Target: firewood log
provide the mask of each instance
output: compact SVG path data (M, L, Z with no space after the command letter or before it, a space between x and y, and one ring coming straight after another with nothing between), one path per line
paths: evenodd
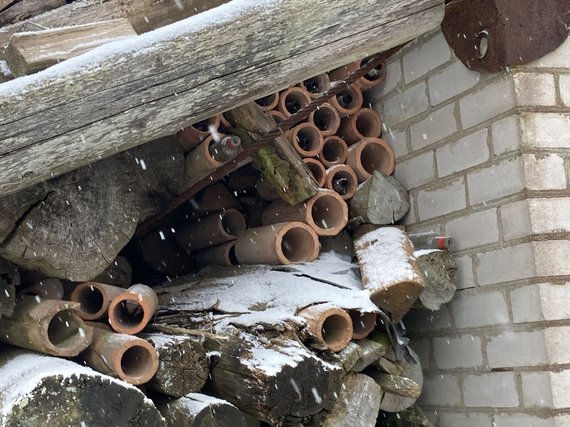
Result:
M199 427L246 427L246 422L244 416L238 408L226 401L202 394L196 393L192 393L183 397L168 400L164 399L159 401L157 405L158 409L165 418L167 427L180 427L184 426Z
M414 306L431 310L439 310L442 304L450 302L456 290L456 267L454 259L447 251L437 250L422 250L414 252L414 256L418 265L420 271L424 279L425 287L418 300Z
M185 336L178 336L154 333L145 333L138 335L153 344L159 355L159 366L155 376L145 385L150 389L157 391L166 395L179 398L200 390L206 382L209 368L208 358L202 344L196 338Z
M79 426L83 424L97 426L123 426L162 427L164 423L160 414L149 399L135 387L111 378L68 360L40 355L30 352L10 350L4 350L0 355L0 377L2 381L0 393L0 404L3 410L0 414L0 425L14 427L25 425L34 426L50 425L55 426Z
M128 287L131 285L132 277L132 268L128 260L124 257L118 256L102 273L93 279L93 281L116 286L124 287Z
M25 20L31 17L33 17L42 13L62 6L66 4L66 0L44 0L40 1L20 1L0 13L0 27L9 24Z
M15 300L16 288L20 283L20 277L19 272L16 266L9 262L0 258L0 317L5 316L11 316L15 306ZM0 223L3 221L0 217Z

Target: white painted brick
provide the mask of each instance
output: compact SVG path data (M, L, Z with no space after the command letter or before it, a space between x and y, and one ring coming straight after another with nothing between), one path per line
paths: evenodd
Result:
M484 326L506 324L509 320L508 311L504 295L500 292L495 292L475 294L472 293L468 294L464 293L470 291L457 292L454 298L450 303L456 327L461 328L480 327Z
M558 372L550 372L550 378L552 390L553 404L554 409L565 409L570 408L570 370L565 370Z
M517 193L523 190L524 186L524 175L521 157L507 160L491 166L468 174L468 179L469 199L472 204L476 204L486 202Z
M432 378L426 377L423 384L423 392L418 402L420 405L433 406L455 406L460 404L461 398L459 383L457 377L453 375L438 375Z
M566 275L570 275L570 262L568 262L568 254L570 254L570 240L554 240L550 241L541 241L533 242L535 257L536 271L538 276L554 276L558 275L562 276Z
M395 178L399 180L407 189L412 189L435 180L433 152L427 152L408 159L404 161L397 162L394 174Z
M470 70L458 60L451 64L428 79L428 85L431 103L435 106L462 93L475 86L480 80L480 73Z
M411 137L412 149L417 150L426 147L447 137L457 131L457 125L454 111L455 105L450 104L433 112L426 118L410 126L411 132Z
M566 189L567 186L564 159L560 155L545 153L540 154L530 154L524 155L524 165L527 187L530 190L543 190Z
M560 414L562 415L557 415L554 419L555 427L570 427L570 415L568 414Z
M399 57L395 60L389 61L387 64L387 69L386 78L382 84L378 88L378 90L372 89L373 93L372 96L375 100L389 93L397 87L402 81L402 74L400 62Z
M443 304L438 311L418 310L411 310L405 317L405 324L411 334L415 334L430 331L432 332L451 328L451 318L448 306Z
M570 39L565 39L567 40L561 44L558 48L546 55L536 60L525 66L525 68L570 68Z
M548 321L561 320L565 320L570 319L570 304L567 303L570 301L570 281L562 284L543 283L538 285L541 306L544 319Z
M472 94L466 96L460 100L460 106L461 122L464 129L471 127L497 116L515 107L516 104L512 79L505 77L500 80L487 85L480 90Z
M465 186L464 179L460 178L434 190L423 190L418 193L418 213L420 220L424 220L447 214L456 211L466 208L465 191Z
M436 150L437 167L439 176L442 177L467 169L485 162L489 159L489 149L487 144L488 130L484 129L460 139L459 141L452 142L441 147Z
M481 366L483 362L483 358L481 348L481 339L472 335L464 335L460 337L439 337L433 339L434 355L434 362L436 366L441 369L470 368Z
M533 247L530 243L518 245L504 248L483 253L476 257L476 268L479 285L487 285L523 279L536 276Z
M497 213L496 209L492 209L479 212L453 220L446 224L445 229L445 234L454 237L457 250L462 250L493 243L497 242L499 238L499 234L497 217Z
M550 113L525 113L521 115L521 136L523 145L528 147L549 148L570 148L570 117L568 114Z
M415 195L410 193L409 195L410 199L410 209L406 215L404 216L400 222L403 225L409 226L413 225L417 222L416 218L415 209L415 202L414 204Z
M517 407L519 404L519 399L515 383L514 374L510 372L496 372L482 375L469 375L465 377L463 385L464 397L466 407L491 407L495 408L508 407Z
M555 327L545 328L544 331L549 361L553 364L566 364L570 363L570 326L561 326L559 327Z
M475 287L475 281L473 271L473 262L471 256L462 256L460 257L455 257L454 256L457 270L456 285L458 290L464 289L471 288Z
M424 75L430 71L445 63L451 59L451 51L442 33L438 32L435 36L431 37L427 41L421 40L418 46L406 53L403 58L404 78L407 84L408 83Z
M439 427L493 427L492 420L490 415L480 414L471 414L449 413L440 413L440 418Z
M509 331L501 334L490 339L486 347L489 365L492 368L507 367L530 366L548 365L548 357L545 345L545 337L542 331L524 332L515 332Z
M383 117L384 121L388 127L393 127L404 121L421 113L427 111L428 107L428 99L426 93L426 85L423 81L389 98L383 103Z
M427 338L422 338L418 339L414 339L411 346L420 359L421 365L423 370L429 370L431 367L430 352L431 354L431 339Z
M521 141L519 120L518 116L509 116L492 124L492 141L495 155L499 155L516 150L521 147Z
M549 418L547 419L525 414L500 414L495 416L495 422L494 427L554 427L553 419Z
M530 218L533 233L538 234L553 233L570 232L570 198L541 198L539 199L529 199L528 202Z
M531 408L552 407L553 401L550 377L549 372L521 372L521 376L523 400L523 405L527 408Z
M523 106L552 106L556 104L556 89L554 79L554 75L550 74L522 73L516 73L514 76L515 91L518 105Z
M503 239L507 241L531 235L532 234L531 221L528 200L523 200L504 205L500 207L500 212L503 235Z
M560 93L563 103L567 106L570 106L570 74L562 74L564 75L560 75L559 81L559 85Z
M539 287L535 285L528 285L523 287L515 289L511 292L511 302L513 318L514 323L536 322L544 320L541 304Z
M388 129L383 131L382 137L390 146L392 148L397 159L409 153L406 142L406 132L403 130L396 130Z

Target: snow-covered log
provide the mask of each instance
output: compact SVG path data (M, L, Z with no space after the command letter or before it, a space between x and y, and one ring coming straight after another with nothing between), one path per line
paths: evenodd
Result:
M4 350L0 355L0 425L8 427L18 427L23 425L38 426L46 425L55 426L124 426L159 427L165 425L162 417L151 401L137 388L126 383L98 373L90 369L67 360L22 351Z
M438 27L444 15L444 0L369 0L361 2L338 0L323 5L322 0L292 0L280 1L234 0L226 4L132 39L108 44L31 76L19 78L0 85L0 146L0 193L7 194L151 140L174 133L195 122L259 98L336 67L391 48ZM45 108L38 112L37 101L43 99Z

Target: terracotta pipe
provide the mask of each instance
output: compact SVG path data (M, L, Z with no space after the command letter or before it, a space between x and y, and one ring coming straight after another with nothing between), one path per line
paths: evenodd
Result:
M343 117L349 116L356 113L362 106L364 102L362 92L357 86L353 85L352 86L348 86L340 92L334 97L329 100L331 104L339 113Z
M321 133L317 127L310 123L302 123L292 128L289 138L292 144L301 157L315 157L321 151L324 140Z
M178 142L185 152L190 152L208 137L212 128L217 130L220 126L221 121L219 115L216 115L191 125L185 128L181 131L177 133L176 138Z
M158 306L158 299L156 294L153 289L145 285L139 284L130 287L121 294L115 297L109 306L108 313L108 319L109 323L114 330L120 333L129 334L136 334L144 329L156 311Z
M297 221L304 222L313 228L319 236L333 236L338 234L346 225L348 221L348 207L345 201L336 192L329 190L320 190L317 194L305 202L294 206L287 205L284 201L280 200L275 201L264 210L262 218L263 225L274 224L284 222Z
M358 187L358 179L354 171L350 166L339 164L327 169L326 173L325 188L335 191L345 200L347 200L353 197Z
M260 106L260 108L264 111L268 111L273 110L278 106L279 100L279 93L277 92L255 100L255 103Z
M328 103L324 103L309 115L309 122L315 125L321 132L322 136L327 136L334 135L338 130L341 123L341 119L339 113L332 105Z
M272 201L280 199L280 197L275 190L267 180L262 176L257 181L255 187L258 194L261 199L268 201Z
M283 121L287 119L287 116L283 113L277 110L272 110L267 113L271 115L277 125L278 125ZM290 132L289 130L281 132L287 137L289 136Z
M23 298L15 307L13 315L9 318L0 318L0 340L13 345L56 356L67 357L74 357L84 350L91 343L92 335L90 330L75 312L79 309L79 304L74 302L46 299L40 300L35 297L28 296Z
M237 259L240 264L289 264L297 262L314 261L319 255L319 242L317 233L308 225L300 222L291 222L270 225L249 229L242 232L236 241L235 251Z
M220 121L220 125L218 129L219 130L223 132L227 132L233 127L226 117L225 118L224 113L223 113L216 114Z
M362 77L356 80L355 84L363 91L367 90L382 83L386 77L386 65L384 61L368 73ZM354 72L367 62L368 57L365 59L348 64L334 70L329 73L329 77L331 81L337 81L345 79L350 74Z
M43 299L61 300L64 296L64 288L62 282L58 279L52 278L47 279L43 279L28 286L18 293L18 298L29 296L39 297Z
M235 253L235 240L221 245L216 246L197 252L195 256L196 264L199 268L206 265L221 265L228 266L237 265L238 263Z
M305 80L298 85L305 89L309 94L312 99L316 98L326 91L330 88L330 80L328 74L321 74Z
M375 138L380 137L382 130L382 120L380 114L369 108L362 108L353 115L342 120L338 133L348 144L353 144L365 138Z
M363 313L358 310L349 310L349 314L352 320L353 330L352 339L357 340L365 338L374 330L376 325L377 319L377 315L374 313Z
M199 219L179 228L176 234L176 241L180 247L192 251L198 250L218 245L236 239L238 233L246 228L246 221L242 214L236 209L230 209Z
M346 142L339 136L334 135L328 137L324 139L324 143L320 153L319 153L318 157L322 164L327 168L331 167L337 164L343 164L346 160L348 156L348 146Z
M104 374L113 376L133 385L139 385L148 382L155 374L158 368L158 354L154 347L146 340L130 335L115 333L102 328L98 325L88 322L93 332L93 342L81 356L88 366L95 370Z
M95 282L87 282L77 285L72 292L70 297L71 301L75 302L80 304L79 315L83 320L98 320L106 317L108 309L113 299L122 294L125 290L124 288Z
M307 323L307 330L316 340L311 346L318 349L328 349L335 352L338 352L345 348L350 342L353 334L353 327L351 318L346 311L328 304L318 304L301 309L297 315L303 317Z
M215 160L209 152L209 146L214 142L214 138L210 135L201 143L189 153L185 157L185 176L183 190L190 187L223 165L224 163ZM219 138L222 138L226 135L219 134Z
M320 188L322 188L325 185L326 173L325 167L323 165L319 160L311 158L304 158L303 161L306 165Z
M360 142L349 147L349 152L347 164L353 168L358 178L359 182L363 182L372 176L372 174L376 169L386 175L392 175L395 165L395 156L391 147L381 138L366 138Z
M290 87L281 93L280 96L278 106L278 110L284 114L288 117L300 110L307 105L308 105L311 100L310 94L304 89L299 87Z

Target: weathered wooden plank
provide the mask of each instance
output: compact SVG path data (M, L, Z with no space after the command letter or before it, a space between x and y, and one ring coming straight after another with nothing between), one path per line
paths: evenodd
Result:
M32 1L29 0L25 1L19 1L0 13L0 26L6 25L12 23L25 20L29 18L50 10L57 8L66 4L66 0L38 0Z
M98 49L37 74L0 85L0 193L7 194L98 159L174 132L187 125L236 106L241 105L297 82L349 62L390 48L438 26L444 14L443 0L367 0L356 3L349 0L338 0L323 7L319 0L291 0L259 3L252 0L234 0L228 4L129 41Z
M101 45L126 37L138 35L127 19L122 18L108 21L56 29L14 34L6 48L5 59L12 73L16 76L31 74L65 60L80 55Z

